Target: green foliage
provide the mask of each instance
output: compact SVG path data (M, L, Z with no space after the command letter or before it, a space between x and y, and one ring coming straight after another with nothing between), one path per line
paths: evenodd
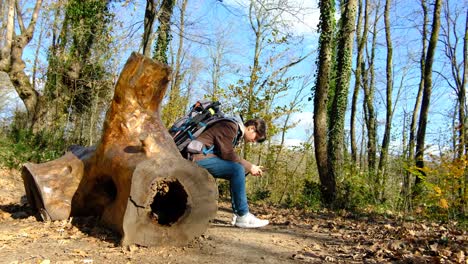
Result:
M316 182L308 179L304 180L304 185L301 200L301 205L305 207L305 208L313 211L317 211L322 208L321 188L319 183Z
M8 134L4 133L0 137L0 165L9 168L13 168L20 169L23 164L27 162L40 163L55 159L63 155L65 148L65 144L64 140L55 138L52 135L45 132L33 133L29 130L23 129L13 128Z
M256 189L255 189L253 193L248 197L253 201L261 201L266 200L271 196L271 192L269 189L265 188L262 189L258 188Z
M218 187L218 194L220 198L225 199L230 199L230 186L229 181L220 179L216 179L216 180Z
M109 35L110 28L109 24L113 17L108 8L108 1L96 0L86 1L72 0L67 3L65 10L65 15L61 31L57 43L53 43L48 52L49 67L47 73L47 81L44 94L51 100L60 99L56 101L59 108L64 108L60 111L66 112L73 109L73 113L81 114L88 110L93 101L93 96L96 85L104 80L107 72L104 61L110 57L109 46L112 40Z
M321 206L316 203L312 202L313 198L312 192L307 192L307 197L304 197L304 185L305 181L313 181L317 182L316 172L314 169L315 162L311 162L313 153L310 148L310 144L304 144L300 146L288 148L273 144L269 146L253 146L251 149L251 158L259 158L259 163L269 169L260 177L247 177L247 188L248 196L251 201L261 201L273 204L289 207L309 208L315 210Z
M34 130L48 130L47 134L59 133L71 141L82 144L93 144L98 133L97 128L110 93L114 80L110 73L111 69L107 64L115 54L110 48L113 41L111 34L113 16L108 9L110 1L94 0L87 1L71 0L63 4L62 10L57 8L54 23L57 29L52 30L53 42L48 51L48 60L47 77L43 93L43 98L44 103L40 112L44 112L37 121Z
M373 191L367 179L367 177L362 174L356 175L350 175L342 181L337 181L337 191L338 189L337 198L335 204L335 208L345 209L353 211L362 211L368 206L374 203L373 195Z
M411 167L407 170L416 177L421 179L422 184L418 186L418 195L414 201L417 206L416 209L419 213L434 218L444 220L461 218L464 217L463 209L464 203L468 197L464 197L463 189L465 184L464 180L467 172L468 156L466 155L459 158L453 159L451 154L438 156L430 155L431 160L426 167L422 168Z
M68 3L66 10L66 15L67 23L71 24L71 29L73 33L73 43L70 50L71 54L77 54L78 56L86 58L89 54L93 43L99 39L95 38L103 33L106 25L111 21L112 17L109 12L107 7L108 1L96 0L81 1L77 0L73 0Z
M178 94L174 94L176 95L170 97L168 102L162 107L161 119L162 119L164 125L168 128L172 126L176 120L184 116L189 99L187 96L182 96Z

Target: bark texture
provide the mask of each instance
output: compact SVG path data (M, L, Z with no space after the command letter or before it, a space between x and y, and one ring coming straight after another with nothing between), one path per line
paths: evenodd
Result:
M345 116L347 105L348 89L350 81L353 45L355 26L357 0L348 0L344 5L342 13L337 52L337 80L335 93L332 104L329 126L329 139L327 148L328 158L328 178L336 187L336 180L342 179L344 170L344 128ZM330 192L329 202L336 200L336 190L333 190L333 193Z
M168 63L167 51L170 42L172 38L170 33L170 29L171 25L170 23L173 12L174 6L176 1L172 0L162 0L160 13L159 18L158 16L159 26L157 32L158 36L155 48L155 52L153 58L163 63Z
M314 97L314 138L315 156L321 184L322 192L322 196L327 203L331 204L336 194L336 184L335 179L331 177L328 173L327 136L328 119L327 118L327 107L330 87L329 78L331 74L333 38L334 22L334 9L333 1L325 0L319 1L320 9L320 22L319 26L320 34L319 47L318 69Z
M136 244L147 246L178 246L183 245L206 230L209 220L213 218L216 212L217 187L214 180L207 171L182 158L173 141L160 119L160 105L170 79L170 67L134 53L127 62L121 74L115 89L114 97L106 116L101 140L96 147L73 146L67 154L61 158L44 164L26 164L23 169L23 178L29 202L40 212L44 219L59 220L70 216L91 215L99 216L105 224L121 234L123 245Z
M158 3L155 2L155 0L147 0L146 3L145 13L144 24L144 30L142 42L142 49L143 55L150 57L151 47L153 40L152 36L154 21L157 15L157 9Z

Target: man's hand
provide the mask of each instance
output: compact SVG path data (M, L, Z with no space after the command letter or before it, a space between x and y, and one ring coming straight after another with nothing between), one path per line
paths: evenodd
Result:
M250 168L250 173L255 176L262 176L263 170L262 172L263 166L252 165L251 170Z

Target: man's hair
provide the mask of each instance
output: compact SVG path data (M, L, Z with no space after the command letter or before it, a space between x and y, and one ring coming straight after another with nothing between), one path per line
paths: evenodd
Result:
M267 133L266 132L266 124L264 120L260 118L256 118L248 120L244 123L245 127L252 126L254 126L256 131L257 137L257 138L256 142L260 143L266 140Z

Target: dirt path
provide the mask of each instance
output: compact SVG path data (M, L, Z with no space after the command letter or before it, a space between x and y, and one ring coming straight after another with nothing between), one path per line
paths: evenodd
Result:
M45 222L37 221L22 197L24 193L21 177L17 171L0 170L0 263L115 263L260 263L435 263L468 263L466 259L468 243L467 232L450 225L442 225L431 223L401 222L391 219L363 217L358 218L345 214L341 216L332 214L308 214L299 211L257 206L253 208L254 213L271 220L272 224L264 228L248 230L232 227L230 223L232 215L227 202L220 202L217 217L210 225L206 233L183 248L150 248L134 246L122 247L118 245L119 238L112 232L99 224L95 218L76 218L65 221Z

